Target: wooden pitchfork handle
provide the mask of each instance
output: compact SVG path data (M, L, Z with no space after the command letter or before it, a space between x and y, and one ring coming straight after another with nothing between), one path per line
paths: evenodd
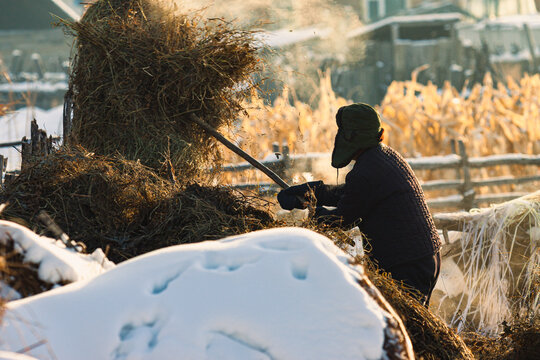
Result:
M289 188L289 185L274 172L270 169L257 160L252 157L247 153L231 142L222 135L215 129L203 120L194 114L190 114L190 119L204 129L219 141L228 148L244 159L256 168L260 170L273 180L277 184L282 188L285 189Z

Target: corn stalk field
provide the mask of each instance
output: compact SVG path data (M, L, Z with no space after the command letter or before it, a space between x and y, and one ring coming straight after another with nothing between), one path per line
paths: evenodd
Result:
M464 139L467 154L472 157L511 153L540 154L540 75L526 76L517 82L509 78L506 84L495 84L490 75L486 75L483 83L459 90L447 84L441 89L430 83L423 85L416 81L420 68L412 73L411 80L403 82L394 82L389 86L386 96L377 108L381 115L385 134L384 142L408 158L451 154L450 142L454 139ZM332 89L330 73L321 73L319 83L313 89L313 104L298 101L293 91L286 89L271 106L265 105L262 99L253 96L247 107L247 112L239 117L237 126L229 130L229 136L238 139L237 144L256 158L263 159L272 155L272 143L287 144L291 154L302 154L310 152L331 153L336 129L335 114L340 107L351 102L336 95ZM533 175L537 173L537 167L500 166L474 170L473 177L482 178L514 174ZM239 174L224 174L224 181L231 184L238 183L267 181L262 174L252 171ZM450 178L455 176L455 170L426 170L418 173L419 178L426 180ZM228 151L222 151L226 163L236 163L244 161ZM479 193L506 191L514 185L505 185L492 189L480 189ZM336 182L335 171L328 174L329 182ZM436 195L445 194L439 190ZM293 181L307 180L300 178Z

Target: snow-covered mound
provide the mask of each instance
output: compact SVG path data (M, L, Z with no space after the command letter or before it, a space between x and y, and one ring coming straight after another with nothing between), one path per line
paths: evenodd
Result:
M90 280L77 282L36 296L8 303L0 333L0 349L15 351L33 344L43 344L26 353L41 359L311 359L382 359L394 354L394 358L412 358L412 348L401 321L363 274L362 268L348 265L349 258L327 238L311 231L297 228L282 228L261 231L216 241L165 248L130 260Z
M74 250L67 248L63 242L50 238L38 235L27 228L10 221L0 220L0 243L4 244L8 241L13 241L15 250L24 256L24 262L36 265L38 269L38 275L41 280L50 284L67 283L75 282L81 280L86 280L96 276L115 266L112 262L108 260L102 250L98 249L91 254L80 254Z

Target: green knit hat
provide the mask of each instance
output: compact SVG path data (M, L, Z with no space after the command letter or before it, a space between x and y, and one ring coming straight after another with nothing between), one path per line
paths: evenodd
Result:
M369 105L361 103L356 103L347 106L341 107L336 114L336 121L338 126L338 130L332 155L332 166L336 168L341 168L347 166L359 150L376 146L382 139L382 131L380 117L374 108Z

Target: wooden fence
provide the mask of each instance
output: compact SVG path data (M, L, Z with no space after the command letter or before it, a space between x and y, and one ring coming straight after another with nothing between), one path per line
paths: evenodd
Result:
M468 210L483 203L495 203L502 202L526 195L526 193L518 192L477 195L475 188L483 186L497 186L511 184L522 184L540 181L540 174L522 177L507 176L484 179L473 179L470 174L472 169L503 165L533 165L540 166L540 155L510 154L471 158L466 154L464 142L460 141L452 141L452 155L415 158L406 159L413 170L427 170L456 169L456 179L420 182L424 191L452 189L457 191L456 195L428 199L428 205L432 210L444 208L457 208ZM314 162L324 160L330 162L330 154L307 154L291 156L286 145L280 149L278 144L274 144L275 160L260 161L286 180L292 178L293 172L312 172ZM39 129L34 119L31 125L31 136L29 140L25 137L20 141L0 144L0 147L22 146L22 169L26 164L28 159L32 156L44 156L51 152L53 142L60 139L48 137L44 131ZM255 184L235 184L235 188L255 190L264 195L274 194L280 189L273 183L259 183ZM238 172L253 169L252 165L248 162L223 166L223 171ZM0 155L0 186L7 166L7 159Z
M31 134L29 139L23 137L21 141L17 141L4 143L0 143L0 148L21 146L21 157L22 155L21 169L23 169L28 163L31 157L36 157L45 156L51 153L54 143L61 139L58 137L47 136L46 132L38 127L36 120L34 119L31 123ZM8 158L0 154L0 186L3 186L5 180L7 180L15 175L14 173L6 173Z
M483 203L501 203L527 194L522 192L515 192L478 195L475 188L483 186L497 186L511 184L521 184L540 181L540 172L535 175L522 177L506 176L483 179L473 179L470 174L472 169L503 165L533 165L540 166L540 155L512 154L497 155L482 157L469 157L466 152L464 142L460 141L452 141L452 149L455 154L444 156L438 156L406 159L413 170L427 170L456 169L456 175L455 179L449 179L420 182L424 191L452 189L457 191L456 195L428 199L428 204L431 209L456 208L468 210ZM312 172L314 161L325 159L330 163L330 154L311 154L290 156L287 146L283 146L280 152L279 145L275 143L274 148L277 158L276 160L263 161L261 162L279 174L284 179L291 179L293 172ZM233 185L237 188L255 190L262 194L274 194L280 189L273 183L260 183L258 184L243 184ZM253 169L249 163L240 163L224 166L223 171L238 172Z

